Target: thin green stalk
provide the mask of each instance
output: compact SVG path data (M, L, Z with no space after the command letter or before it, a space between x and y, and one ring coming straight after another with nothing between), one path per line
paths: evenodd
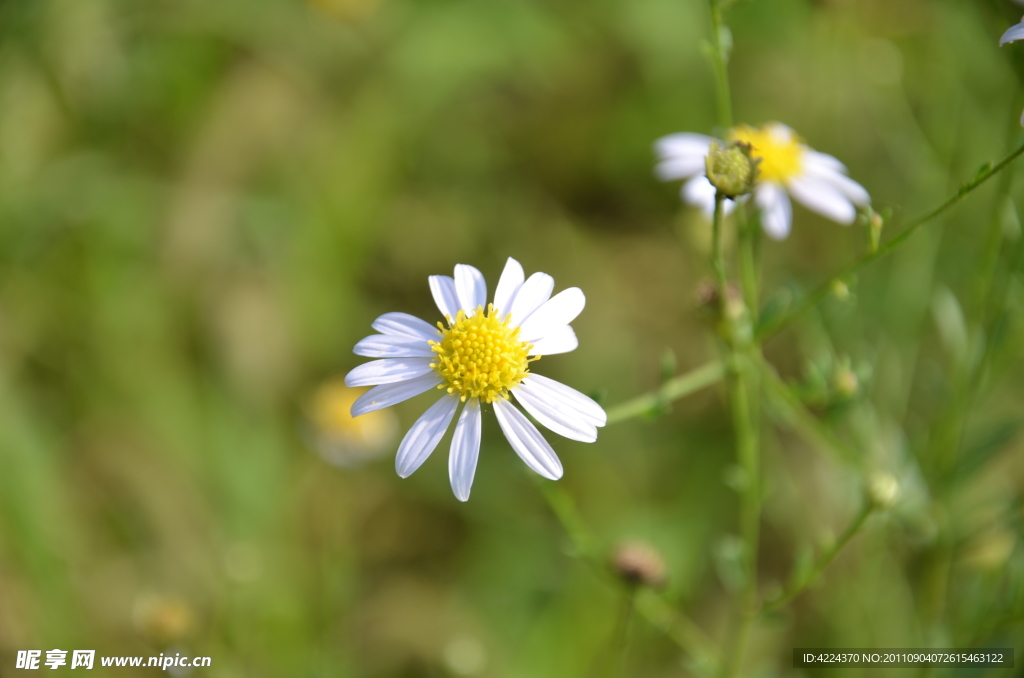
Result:
M726 197L720 192L716 192L714 212L712 224L712 268L714 273L720 306L723 310L723 315L728 300L727 279L723 251L723 230L724 212L723 205Z
M616 624L616 629L614 635L614 661L612 665L612 678L624 678L625 672L629 627L634 613L636 596L638 587L635 583L625 587L622 605Z
M994 166L979 174L971 181L961 187L957 193L929 212L915 219L897 235L886 242L876 250L865 255L818 287L790 312L782 315L772 323L757 328L754 337L760 341L775 334L801 315L821 302L830 293L834 280L842 281L848 279L872 262L885 256L901 245L921 227L957 204L985 182L1000 172L1024 153L1024 144Z
M709 676L714 675L717 664L717 652L713 642L703 633L695 623L657 592L646 589L638 592L635 601L635 609L654 627L679 646L687 656L693 660L695 668ZM614 578L599 549L597 540L588 529L572 499L560 484L537 479L537 483L542 495L569 538L574 550L574 555L584 561L600 576L611 584L621 586L621 580Z
M726 48L722 41L723 30L722 9L722 0L709 0L709 7L712 27L711 46L711 59L715 78L716 98L719 125L724 129L732 128L732 108L727 66L727 57Z
M741 598L738 602L737 627L723 662L723 675L727 678L738 676L750 631L755 618L758 596L757 572L758 568L759 530L761 509L760 492L760 461L758 437L751 416L751 400L749 391L750 369L741 367L735 377L732 392L732 405L733 421L736 431L738 460L746 478L746 483L741 500L741 534L745 564L745 587Z
M608 424L618 423L654 411L659 405L663 405L696 392L721 380L725 373L725 366L720 361L713 361L666 381L658 390L637 397L607 409Z
M743 311L737 312L729 306L726 269L721 245L724 213L724 197L720 192L716 197L713 227L712 265L718 286L720 308L723 318L723 336L730 376L730 397L733 422L735 430L738 462L745 474L746 483L741 500L740 515L740 529L743 542L746 580L743 594L737 602L735 629L723 659L722 676L733 678L738 674L753 618L757 599L757 557L759 545L760 501L760 467L758 434L752 415L752 397L753 373L743 352L748 348L740 343L746 341L739 324L746 321Z
M756 325L758 321L758 311L760 304L758 290L759 268L757 241L759 232L756 225L747 218L746 211L742 205L738 205L734 212L739 236L739 265L741 285L745 304L751 316L751 322Z
M763 606L761 611L762 615L770 614L784 607L816 582L839 553L861 529L868 516L874 511L874 505L869 501L867 501L836 542L818 558L809 574L800 581L794 583L777 599Z

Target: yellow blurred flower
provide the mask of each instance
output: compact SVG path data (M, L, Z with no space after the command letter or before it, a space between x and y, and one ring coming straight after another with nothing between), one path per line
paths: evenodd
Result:
M348 387L340 377L326 382L314 392L307 406L307 417L311 430L311 444L325 461L343 467L354 467L378 456L387 448L394 438L397 426L396 418L392 412L379 410L354 418L351 414L351 406L368 389Z
M137 630L149 640L159 645L165 645L180 641L193 631L195 624L195 615L190 605L181 598L153 593L139 595L133 606L133 621Z

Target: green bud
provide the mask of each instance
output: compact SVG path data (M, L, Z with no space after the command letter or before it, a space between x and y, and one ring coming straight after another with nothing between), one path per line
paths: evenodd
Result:
M842 367L835 372L834 379L834 386L837 393L844 398L851 398L857 393L859 386L859 381L857 375L848 367Z
M869 233L869 248L872 253L877 252L880 242L881 235L884 224L884 218L879 214L871 210L868 217Z
M867 485L867 498L876 510L886 510L895 505L900 493L900 487L896 478L891 474L877 470L869 477Z
M844 301L850 298L850 291L848 285L840 279L833 279L830 284L830 290L832 293L839 301Z
M734 198L751 192L757 179L759 159L752 157L751 146L743 142L731 141L724 144L714 141L711 145L706 160L706 170L708 179L721 194L729 198Z

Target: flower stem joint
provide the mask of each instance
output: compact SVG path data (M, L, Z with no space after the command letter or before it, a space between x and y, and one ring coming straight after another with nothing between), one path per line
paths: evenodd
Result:
M752 146L748 143L740 141L730 141L723 144L713 141L705 160L707 178L720 194L731 199L752 192L757 178L760 159L752 156Z

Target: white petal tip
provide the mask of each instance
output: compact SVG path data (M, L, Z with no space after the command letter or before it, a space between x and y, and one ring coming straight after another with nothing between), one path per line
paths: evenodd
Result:
M999 45L1002 46L1010 42L1013 42L1024 38L1024 19L1022 22L1011 27L1000 37Z

